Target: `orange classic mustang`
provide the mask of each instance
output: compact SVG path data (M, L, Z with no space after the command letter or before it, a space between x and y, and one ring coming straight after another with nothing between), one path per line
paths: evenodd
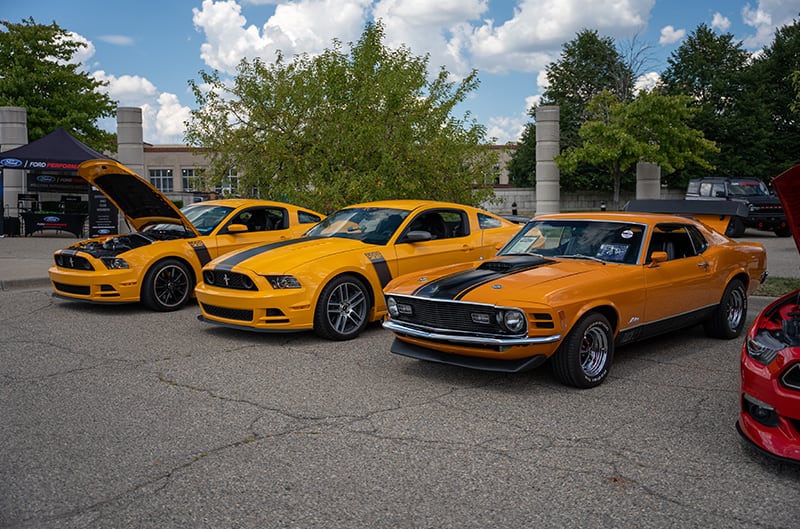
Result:
M128 223L137 232L102 237L79 242L54 253L55 265L48 270L55 296L72 300L103 303L142 302L149 308L159 311L177 310L190 299L195 283L199 281L202 266L212 259L227 252L258 243L278 241L300 236L325 216L313 211L278 202L244 199L232 199L201 202L190 205L181 210L148 182L123 165L111 160L91 160L79 165L79 175L105 195L124 215Z
M533 368L551 359L554 374L561 383L582 388L598 386L608 375L616 346L702 322L709 335L729 339L739 336L746 320L747 298L766 277L766 251L760 243L735 242L694 219L674 215L634 213L546 214L530 221L493 259L424 271L397 278L384 289L389 318L383 325L396 335L390 351L413 358L485 370L515 372Z
M392 277L430 267L490 257L519 230L520 226L488 212L465 205L443 202L416 200L389 200L349 206L334 213L299 239L254 247L218 258L203 268L203 281L195 291L202 312L201 321L249 330L266 332L313 330L322 337L338 340L355 338L369 322L381 319L386 313L381 290Z

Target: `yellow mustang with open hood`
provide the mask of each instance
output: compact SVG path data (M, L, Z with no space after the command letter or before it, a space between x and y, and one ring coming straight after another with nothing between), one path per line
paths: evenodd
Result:
M232 199L199 202L180 209L149 183L120 163L110 160L91 160L79 165L79 175L106 196L124 215L134 232L101 237L79 242L54 253L55 265L48 270L55 296L73 300L104 303L141 302L153 310L168 311L180 308L191 297L195 284L200 280L202 266L217 256L246 246L289 239L300 236L325 216L316 212L284 203L260 200Z
M349 206L331 215L299 239L253 247L218 258L204 267L203 282L195 290L202 313L200 320L255 331L296 331L313 329L322 337L338 340L353 339L372 321L382 318L386 312L381 290L392 277L430 267L491 257L521 227L494 214L468 206L443 202L412 200L391 200Z
M484 370L515 372L537 367L550 359L556 378L564 384L584 388L599 385L608 375L616 346L701 323L709 335L729 339L739 336L746 322L747 298L766 277L766 251L760 243L735 242L695 219L673 215L645 213L576 213L536 216L493 259L425 271L400 277L386 286L385 298L390 318L383 325L396 335L390 351L412 358Z

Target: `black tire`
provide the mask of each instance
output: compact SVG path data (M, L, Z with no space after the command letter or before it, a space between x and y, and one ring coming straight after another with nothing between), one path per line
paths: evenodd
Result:
M152 266L145 276L141 292L141 300L143 304L152 310L163 312L178 310L187 302L191 295L194 283L190 271L186 265L180 261L173 259L165 259Z
M340 341L349 340L358 336L366 327L371 306L371 300L367 286L357 277L350 275L342 275L331 280L323 289L316 306L314 316L314 331L323 338Z
M735 237L741 237L745 232L746 227L742 218L737 216L732 216L727 227L725 235L732 238Z
M747 313L747 297L745 287L741 280L734 279L727 286L719 304L711 316L704 324L704 328L707 335L714 338L729 339L737 338L741 333L745 325Z
M607 318L599 313L589 313L579 320L567 336L552 358L551 362L554 374L558 381L566 385L584 389L597 386L602 383L607 376L613 359L614 351L614 341L612 328Z
M787 237L791 236L791 230L788 226L784 228L779 228L773 231L777 237Z

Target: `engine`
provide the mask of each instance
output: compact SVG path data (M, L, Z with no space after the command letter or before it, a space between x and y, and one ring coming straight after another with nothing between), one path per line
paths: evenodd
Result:
M77 249L90 254L94 257L98 258L105 257L112 257L133 249L151 244L153 240L139 233L134 233L127 235L119 235L100 240L91 240L81 244Z

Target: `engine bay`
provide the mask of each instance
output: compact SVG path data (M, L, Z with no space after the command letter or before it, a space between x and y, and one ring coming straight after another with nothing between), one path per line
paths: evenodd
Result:
M800 290L773 308L768 314L765 314L765 320L762 328L770 333L773 337L778 339L788 346L796 346L800 345Z

